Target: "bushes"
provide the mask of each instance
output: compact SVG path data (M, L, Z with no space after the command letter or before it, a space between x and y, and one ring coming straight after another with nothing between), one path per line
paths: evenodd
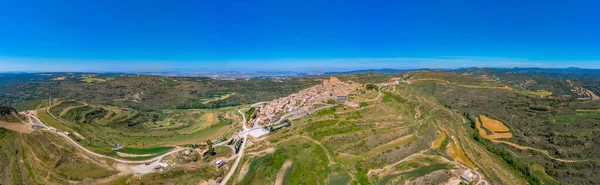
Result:
M337 103L336 100L330 99L328 101L327 99L327 104L336 104Z
M378 86L373 84L367 84L366 87L367 90L372 90L379 91Z

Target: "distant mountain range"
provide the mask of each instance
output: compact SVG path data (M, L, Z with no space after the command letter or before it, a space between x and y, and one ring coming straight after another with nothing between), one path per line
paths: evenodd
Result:
M318 76L331 75L345 75L350 74L373 73L392 75L404 72L422 70L460 71L463 71L477 69L496 70L501 71L510 71L522 73L554 73L577 74L600 74L600 69L591 69L571 67L569 68L520 68L516 67L514 68L468 68L446 69L430 69L426 68L416 69L393 69L389 68L377 69L366 69L346 71L328 71L322 72L318 71L310 72L280 71L264 71L248 72L232 71L210 72L180 72L176 71L166 72L150 72L128 73L122 73L125 74L140 74L160 76L178 76L201 77L208 77L218 79L237 79L244 78L269 77L283 78L292 77ZM0 74L21 74L42 73L46 72L30 71L11 71L9 72L0 72ZM95 73L91 72L87 74L104 74L102 73ZM116 73L105 73L108 74L118 74ZM56 74L56 71L51 73ZM86 73L84 72L76 72L79 73Z

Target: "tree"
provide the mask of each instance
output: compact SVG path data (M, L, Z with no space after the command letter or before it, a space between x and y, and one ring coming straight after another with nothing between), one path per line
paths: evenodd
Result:
M378 91L378 86L377 86L373 84L367 84L366 87L367 90L374 90Z
M215 151L212 145L212 142L209 140L207 140L208 149L208 153L211 155L214 155L215 153Z
M327 100L327 104L336 104L336 101L332 99L328 99L330 100Z
M360 107L364 107L368 106L368 103L364 102L361 102L360 105Z

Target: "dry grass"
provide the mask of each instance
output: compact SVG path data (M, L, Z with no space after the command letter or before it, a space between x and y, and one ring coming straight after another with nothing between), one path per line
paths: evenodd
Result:
M469 167L473 168L475 167L473 163L467 158L464 152L456 140L456 139L453 138L453 142L449 143L447 147L447 154L459 162Z
M513 135L510 133L494 133L489 135L488 134L488 138L493 140L498 139L505 139L512 138Z
M500 133L492 132L491 134L487 134L487 132L482 128L481 127L481 122L478 118L476 121L476 127L478 130L480 136L486 139L490 140L494 142L497 140L495 139L505 139L512 138L513 135L509 132Z
M526 92L527 94L536 96L545 97L552 95L554 93L547 91L544 91L540 92Z
M292 161L288 160L285 161L285 162L279 170L276 176L275 185L282 185L286 174L292 166Z
M439 136L436 140L432 142L432 148L435 149L439 148L444 140L446 139L446 133L445 131L441 131Z
M0 121L0 127L15 131L23 133L29 133L33 132L33 129L32 129L26 125L21 123L12 123Z
M511 130L507 127L501 122L500 121L489 118L484 115L480 115L480 118L483 125L483 127L492 132L507 132Z

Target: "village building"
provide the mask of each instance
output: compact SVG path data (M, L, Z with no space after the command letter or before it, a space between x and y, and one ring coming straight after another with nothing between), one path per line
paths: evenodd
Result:
M460 177L462 177L460 178L466 182L466 183L470 183L474 178L474 174L470 172L472 171L469 170L467 170L463 172Z
M360 87L360 84L350 82L346 83L341 81L337 78L332 76L328 79L323 80L323 83L300 91L300 92L292 94L286 97L279 98L270 102L261 105L257 116L261 125L270 125L275 124L284 116L288 116L288 118L292 118L298 115L305 115L310 111L315 109L317 104L325 104L330 100L335 100L339 102L348 102L348 95ZM247 125L251 126L255 122L250 121Z
M344 102L348 101L348 94L341 93L337 93L335 97L336 101Z

